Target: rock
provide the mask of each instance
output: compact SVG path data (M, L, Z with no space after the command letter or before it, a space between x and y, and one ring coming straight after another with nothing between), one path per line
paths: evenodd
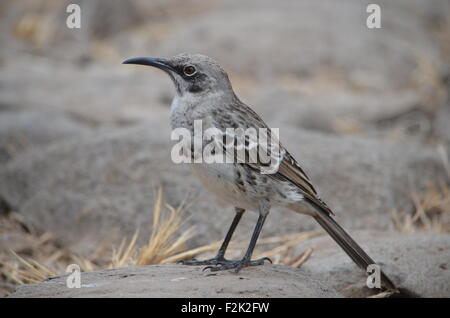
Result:
M316 2L291 0L275 6L270 0L241 2L237 1L221 1L220 10L215 10L199 16L188 24L180 23L159 46L155 48L157 53L170 56L181 51L198 52L217 57L227 68L268 81L283 73L297 74L301 77L308 76L329 65L342 69L346 77L353 78L372 87L385 88L410 83L417 58L415 52L419 46L424 58L434 61L438 60L438 47L429 35L428 29L431 21L438 16L444 16L447 9L445 1L403 1L395 5L388 1L378 2L382 9L382 32L367 28L365 24L367 16L366 7L371 2L354 0L335 7L332 1Z
M411 111L417 107L420 96L417 92L411 91L391 93L386 92L380 100L379 93L370 91L354 93L345 89L333 90L335 89L321 90L314 93L305 94L300 90L292 90L277 86L266 86L262 85L258 90L257 96L250 96L245 99L264 118L268 118L272 127L300 127L304 129L334 134L352 134L379 135L384 131L378 126L374 127L378 122ZM280 112L274 112L274 107L279 107ZM392 127L399 127L401 123L395 123ZM303 83L297 82L299 89ZM411 136L404 136L411 139Z
M81 134L90 132L90 127L65 114L53 109L47 109L43 108L37 109L23 109L17 108L12 111L1 111L0 122L0 163L5 163L24 151L34 147L42 147L54 142L76 137Z
M340 297L333 289L328 288L326 283L319 278L305 275L302 270L278 265L269 265L247 268L236 274L231 271L218 272L213 274L202 271L202 266L195 267L179 265L152 265L154 266L129 267L85 273L81 273L81 288L68 289L66 283L66 276L61 276L49 279L41 283L21 286L8 297L43 297L47 298L62 297L113 297L117 298L134 297L173 297L178 298L213 297L236 298L259 297L263 298L270 297Z
M51 109L58 113L63 112L70 115L71 119L92 126L106 125L111 126L129 126L146 118L153 119L161 115L161 110L165 116L170 101L160 101L169 94L172 98L174 89L171 85L170 79L155 71L151 72L149 68L127 67L121 64L122 60L118 60L112 65L98 64L83 68L74 65L45 58L31 62L25 58L19 56L3 64L0 79L1 104L27 107L37 112L42 109L42 113L46 113ZM53 72L56 67L58 72Z
M450 127L448 124L450 121L450 100L449 103L446 107L441 107L443 108L439 109L436 117L435 128L435 132L436 136L442 139L450 148ZM450 149L448 149L449 155L450 153Z
M392 234L369 231L360 231L362 232L351 233L354 238L383 269L400 290L402 297L450 297L450 234L445 233L437 234L432 233ZM314 247L315 249L311 257L304 264L302 268L314 276L321 277L340 293L348 297L367 297L370 293L369 288L362 288L366 281L366 276L336 244L328 236L310 240L304 247Z
M231 222L234 210L208 193L192 175L188 166L173 164L170 158L171 145L168 124L158 119L137 127L105 130L93 134L28 152L0 169L0 196L29 221L40 229L54 233L60 240L85 253L96 246L92 242L99 242L114 234L131 236L139 227L144 241L149 232L156 188L162 185L166 194L165 201L176 207L187 198L195 198L187 211L186 225L196 225L198 235L191 241L192 245L206 244L223 238L225 230ZM385 143L370 139L351 137L335 137L294 129L283 129L280 133L285 145L298 160L310 176L322 197L336 213L338 221L345 227L365 229L390 229L390 209L395 208L407 211L410 207L409 191L418 190L428 182L445 178L439 155L432 149L416 145ZM315 220L280 209L273 209L263 230L263 235L274 235L316 228ZM245 214L235 236L248 240L255 224L257 214Z
M17 54L16 46L4 46L5 55L0 82L2 99L11 103L52 105L101 121L135 122L144 117L151 117L161 107L167 107L166 99L174 93L168 79L155 70L119 64L127 57L142 55L172 56L182 51L201 52L217 58L230 73L235 87L252 106L280 119L276 124L286 123L327 132L340 132L347 130L368 129L366 121L372 121L412 109L423 99L417 86L423 72L419 65L429 65L439 69L441 65L439 47L433 28L449 12L445 0L421 1L401 1L394 6L388 0L377 3L382 7L382 30L368 29L365 24L367 1L352 0L338 6L329 1L319 2L288 0L275 6L269 1L217 1L217 7L196 2L174 0L151 3L97 4L82 3L90 13L85 22L91 25L81 39L73 41L74 33L66 28L44 32L49 41L44 49L45 55L31 61L29 55ZM3 23L5 29L12 28L23 13L34 10L23 4L11 3ZM57 6L44 17L40 11L33 14L38 20L57 19L44 25L59 26L61 8ZM73 59L81 49L91 62L81 66ZM97 20L105 22L101 24L105 34L94 44L88 41L98 36ZM139 32L125 28L124 32L115 32L122 27L144 23ZM105 46L113 57L95 54L97 46ZM273 108L282 106L284 111L274 115ZM151 18L138 19L133 11ZM15 42L6 33L3 42ZM121 20L111 26L111 20ZM152 110L148 109L151 100Z
M283 127L287 124L308 129L338 133L370 132L377 121L413 110L423 100L422 91L417 89L417 82L427 82L421 76L425 71L421 68L423 64L438 69L445 63L439 56L439 43L433 36L433 26L450 14L450 7L443 1L401 1L395 6L389 1L376 2L382 9L382 29L376 30L367 28L365 22L367 15L366 8L370 1L350 1L335 7L332 2L297 1L293 0L275 6L269 1L258 1L252 2L228 1L221 3L220 10L214 10L197 18L190 24L180 23L155 50L157 55L170 56L180 51L203 53L217 58L229 73L234 86L243 98L258 111L271 117L276 127ZM274 109L283 109L277 113Z
M66 287L66 276L55 277L38 284L20 286L10 297L187 297L262 297L367 297L375 293L365 286L366 276L330 238L323 236L302 244L301 248L314 247L313 255L299 269L278 265L267 265L243 269L239 274L228 271L214 273L202 272L203 265L195 267L171 264L124 268L91 272L81 274L82 289L70 289ZM448 257L450 248L450 234L416 233L407 235L389 234L385 232L361 231L352 234L361 245L382 267L400 290L399 297L450 297L450 261Z

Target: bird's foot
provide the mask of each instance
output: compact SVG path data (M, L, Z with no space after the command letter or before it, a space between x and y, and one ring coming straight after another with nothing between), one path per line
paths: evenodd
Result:
M254 266L263 265L266 260L272 263L272 262L269 257L265 257L255 260L251 260L244 257L243 259L235 261L227 261L224 263L220 263L216 266L208 266L203 269L203 271L208 270L212 272L224 270L234 269L237 274L242 268L250 266Z
M204 260L195 260L197 259L189 260L182 260L176 263L186 265L220 265L228 263L233 261L227 260L223 257L217 256L215 257L210 259Z

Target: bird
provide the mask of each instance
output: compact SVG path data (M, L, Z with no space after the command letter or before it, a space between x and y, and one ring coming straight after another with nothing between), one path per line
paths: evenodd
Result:
M271 263L268 257L252 260L252 254L259 236L270 210L275 207L283 207L295 212L313 217L360 268L366 273L368 266L376 263L335 220L333 211L319 196L310 179L300 165L282 144L277 140L279 150L273 171L267 172L268 166L267 161L260 160L258 156L252 160L235 160L231 162L190 162L192 170L206 188L221 199L234 206L235 214L224 240L215 257L205 260L185 260L181 262L186 265L209 265L204 268L212 271L231 270L238 272L244 267L262 265L267 261ZM174 84L176 93L171 104L170 119L172 129L185 129L193 135L196 121L200 121L204 129L213 128L218 132L219 140L224 140L229 137L228 128L239 129L266 129L270 133L270 128L256 112L238 98L233 89L228 75L216 60L203 54L181 53L170 58L139 57L127 59L122 64L135 64L155 67L167 73ZM243 215L247 210L259 213L258 218L247 249L242 259L236 260L225 259L225 253L233 234ZM233 134L234 142L224 148L225 142L219 144L227 154L234 153L233 145L240 144L244 146L245 154L249 155L251 142L246 137ZM396 291L395 283L380 269L381 288ZM191 159L199 155L191 146ZM273 149L266 145L264 150ZM202 146L206 143L203 139Z

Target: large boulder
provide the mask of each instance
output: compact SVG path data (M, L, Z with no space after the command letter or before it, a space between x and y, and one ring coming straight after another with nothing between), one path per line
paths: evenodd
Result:
M87 133L91 131L91 127L85 123L79 121L75 118L54 109L47 109L43 108L37 109L32 109L14 107L0 112L0 163L4 164L8 161L13 159L18 155L27 150L37 147L44 147L51 143L61 141L65 139L78 137L81 134Z
M329 297L339 297L338 293L328 287L326 282L317 277L312 277L295 268L275 265L260 266L242 270L239 274L229 271L219 272L212 275L207 271L203 272L201 266L194 267L179 265L152 265L154 266L129 267L85 273L81 273L81 288L68 288L66 284L67 276L52 278L38 284L20 286L10 297L44 297L48 298L61 297L171 297L179 298L214 297L234 298L253 297Z
M381 1L382 29L368 29L365 24L368 15L366 8L370 1L351 0L337 6L331 1L319 2L288 0L273 6L272 1L217 1L212 5L191 1L174 0L145 4L141 2L120 4L105 2L90 4L85 1L80 6L87 6L90 13L86 19L88 25L96 25L97 20L106 21L102 25L109 35L93 44L89 42L96 27L85 28L81 41L73 41L74 31L66 28L55 30L69 37L67 42L49 32L51 45L42 57L33 60L16 52L15 46L4 45L0 81L2 100L10 103L52 105L101 121L133 121L152 116L157 108L168 104L173 91L167 77L157 71L142 67L119 65L125 58L142 55L171 56L183 51L204 53L216 58L230 73L234 86L242 97L257 109L279 119L275 124L289 123L306 128L337 132L369 129L365 122L388 118L411 110L423 103L426 92L433 91L433 74L439 71L443 65L435 30L444 20L450 9L445 0L421 1L402 0L394 5L389 1ZM60 17L60 4L46 17L35 7L13 2L8 4L10 10L5 10L4 28L13 29L13 21L31 10L35 18L58 18L58 23L48 23L48 26L58 26ZM72 56L84 46L89 61L97 63L76 63ZM129 20L142 27L115 32L116 28L127 25ZM117 12L121 12L121 23L110 25ZM136 20L132 11L150 18ZM282 106L285 111L274 114L273 109ZM3 42L10 44L13 40L6 37ZM157 16L163 17L165 23L159 23ZM151 101L152 111L147 110Z
M431 233L392 234L369 231L359 231L354 234L355 239L382 268L400 290L400 297L450 297L450 260L449 256L450 246L450 234L444 233L439 234ZM303 244L302 248L313 247L314 251L311 257L302 267L305 271L322 278L340 293L348 297L358 297L371 295L368 288L362 288L366 282L366 276L336 244L329 237L320 237Z
M159 54L173 55L181 51L204 53L218 58L229 68L237 72L253 75L264 80L274 79L278 75L287 73L308 76L327 66L340 68L349 77L357 78L363 83L380 88L409 84L413 76L417 57L415 52L420 46L422 56L435 62L439 58L438 47L428 33L432 20L445 15L447 9L445 1L404 1L394 4L388 1L377 2L381 6L382 29L369 29L366 25L366 20L369 14L365 11L370 1L347 1L337 6L332 1L318 2L292 0L283 2L276 6L269 0L261 1L257 0L243 3L239 1L222 1L216 10L208 11L188 24L180 23L154 51Z

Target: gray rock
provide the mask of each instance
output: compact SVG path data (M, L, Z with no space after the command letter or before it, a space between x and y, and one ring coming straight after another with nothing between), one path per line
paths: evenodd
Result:
M403 297L450 297L450 234L417 233L405 235L363 231L352 234L358 242L376 262L380 264L386 273L398 287ZM315 251L302 268L314 276L321 277L340 293L348 297L364 297L370 295L370 290L365 288L366 276L336 244L329 237L321 237L308 242L303 247L314 247Z
M58 36L51 31L45 56L35 59L20 54L9 45L1 46L6 52L0 78L1 99L10 103L50 105L66 109L99 121L136 121L143 117L151 117L158 107L168 106L166 100L173 92L168 80L155 70L119 65L124 58L140 55L170 56L185 51L206 53L218 59L231 74L231 78L246 101L275 117L280 117L276 124L287 123L323 131L337 131L335 120L352 120L363 127L366 120L374 120L410 109L423 99L417 88L418 60L440 68L439 46L430 27L442 17L448 16L449 6L445 0L402 0L394 5L389 1L378 2L382 9L382 30L370 30L365 25L367 1L352 0L337 6L332 1L318 2L290 0L275 4L271 1L217 1L215 6L201 4L196 1L184 1L174 0L148 4L127 2L123 4L109 3L81 4L89 7L89 16L85 18L89 25L82 34L83 39L74 41L74 32L56 27ZM22 4L11 3L5 15L4 28L14 28L13 21L32 9ZM104 56L91 48L98 19L107 23L100 24L110 36L101 40L109 53ZM133 32L127 29L117 34L116 30L144 20L135 18L136 11L151 19L145 19L149 32ZM79 65L70 58L81 48L88 54L94 63ZM49 16L58 20L46 25L60 26L60 9L57 5ZM109 24L117 15L122 17L116 25ZM273 114L273 108L283 107L284 111ZM253 88L248 93L242 79ZM2 41L9 44L14 40L7 37ZM164 22L158 28L158 15ZM275 90L267 94L269 87ZM153 108L148 110L150 100Z
M438 112L436 116L435 128L435 132L436 136L442 139L450 148L450 125L448 124L450 121L450 102L446 107L442 107ZM448 149L449 154L450 153L450 149Z
M171 297L180 298L211 297L238 298L261 297L306 297L323 298L340 297L337 293L319 278L304 274L302 270L276 265L268 265L243 269L239 274L229 271L220 272L213 274L202 272L202 266L195 267L179 265L153 265L155 266L127 267L118 269L81 273L81 288L68 289L66 283L66 276L57 277L38 284L20 286L10 297L44 297L48 298L75 297L116 297L120 298L135 297Z
M37 112L41 110L46 114L50 108L56 112L65 112L78 121L92 126L104 125L128 126L147 118L153 119L167 109L170 101L161 101L168 93L172 97L173 88L170 84L170 79L155 71L151 72L149 68L143 69L121 65L122 60L118 60L112 65L97 64L82 68L72 64L56 61L46 58L32 61L19 55L13 59L7 60L0 75L0 104L26 106ZM39 124L48 125L48 121ZM58 72L53 72L56 67Z
M284 1L275 6L272 1L222 1L218 10L214 10L196 18L189 24L179 23L155 52L171 56L180 51L198 52L217 57L226 66L237 72L254 75L260 79L269 80L283 73L291 73L303 76L309 76L324 66L331 65L343 70L346 77L357 78L360 84L364 83L370 86L387 88L411 82L415 67L416 51L419 46L424 58L434 61L438 60L438 49L428 31L429 22L439 16L444 16L449 9L444 1L401 1L395 5L389 1L378 2L382 9L382 30L374 30L366 27L366 8L370 1L347 1L336 6L333 1L312 2L308 1Z
M418 93L413 91L399 92L392 94L386 94L381 97L376 93L369 91L355 93L345 89L333 90L335 89L321 90L313 94L305 94L300 91L292 91L276 85L272 86L261 86L256 96L250 96L246 98L251 106L265 118L270 119L271 127L300 127L304 129L336 134L365 134L378 135L384 131L379 126L374 127L375 124L387 118L395 117L399 114L406 113L417 107L420 97ZM401 123L395 123L394 127L398 127ZM274 113L274 108L281 110ZM403 136L412 139L410 135Z
M182 22L171 25L173 29L167 38L154 48L155 55L170 56L182 51L203 53L217 58L230 73L230 77L241 96L263 114L268 113L276 126L293 125L326 132L371 131L373 122L410 111L424 100L421 90L415 89L423 71L419 65L436 65L437 70L444 62L439 56L439 44L433 36L433 27L440 19L450 15L450 7L446 1L398 1L395 5L390 1L376 2L381 6L382 29L370 29L366 27L366 7L371 1L347 1L338 6L332 1L313 2L300 0L284 1L274 5L272 1L219 1L220 6L199 16L187 24Z
M81 134L90 132L90 127L65 114L53 109L47 109L43 108L37 109L15 108L14 111L1 111L0 122L0 163L5 163L21 153L33 147L43 147L51 143L63 140L69 138L77 137Z

